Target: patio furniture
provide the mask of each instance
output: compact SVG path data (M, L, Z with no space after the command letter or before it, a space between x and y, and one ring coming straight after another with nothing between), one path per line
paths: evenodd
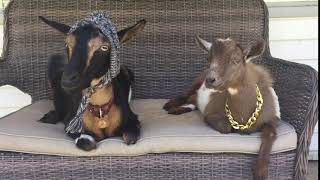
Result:
M215 37L232 37L237 39L244 48L250 43L262 37L267 43L266 51L256 62L269 68L275 81L274 86L280 102L281 114L282 121L290 124L295 130L298 138L296 148L287 151L271 154L270 161L268 179L306 179L309 147L314 127L318 119L318 73L309 66L286 61L272 57L270 53L268 39L268 10L263 0L175 0L171 1L141 0L41 0L11 0L5 11L4 24L4 42L3 55L0 61L0 85L12 85L31 95L34 103L51 98L46 71L49 56L53 54L65 54L64 36L47 26L38 19L39 15L71 25L94 10L100 9L108 12L119 29L132 24L141 19L147 19L147 24L144 33L122 49L120 55L121 61L134 71L136 79L134 86L134 99L168 99L181 94L195 76L203 70L206 64L205 56L195 43L194 36L198 34L205 39L211 39ZM257 157L255 154L234 152L203 153L197 152L168 152L160 154L155 153L136 156L105 156L83 157L50 155L4 151L0 151L0 179L157 179L252 179L251 169ZM15 113L5 118L11 118L19 115Z

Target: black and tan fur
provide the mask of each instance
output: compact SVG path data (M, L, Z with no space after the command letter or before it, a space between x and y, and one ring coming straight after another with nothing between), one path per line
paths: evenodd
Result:
M110 67L110 44L107 38L101 33L99 29L91 25L78 28L73 33L69 33L70 26L48 20L43 17L39 17L42 21L65 35L66 50L68 58L66 59L59 55L52 56L49 62L48 69L49 79L53 94L55 110L51 111L44 116L40 121L47 123L56 123L60 121L67 125L76 113L84 90L88 87L97 84ZM69 134L72 138L76 139L76 145L83 150L90 150L96 148L96 142L111 136L122 136L126 144L132 144L136 142L140 133L140 125L137 115L131 111L129 104L129 95L133 79L133 73L127 68L122 66L118 76L112 79L112 83L105 87L96 91L90 99L90 103L94 105L103 105L113 97L113 104L107 116L102 117L109 123L107 127L102 129L97 126L97 118L86 110L83 115L83 125L85 130L85 134ZM146 21L142 20L134 25L118 32L119 41L123 45L139 33L143 31Z
M180 114L194 110L184 104L191 104L197 107L201 112L206 123L213 128L222 133L227 133L236 132L242 134L249 134L254 132L261 131L261 138L262 142L259 152L257 161L253 169L253 174L255 179L266 179L270 152L276 137L276 129L277 123L280 117L277 98L272 88L272 79L268 71L261 66L251 63L250 60L262 54L264 50L264 41L260 41L244 49L235 41L231 39L217 39L211 43L197 37L197 42L204 51L208 53L208 61L209 67L198 77L194 81L190 90L182 96L171 100L164 105L164 109L170 114ZM224 109L227 98L233 117L241 124L245 124L256 108L256 83L260 89L264 102L261 112L255 124L246 130L234 130L226 117Z

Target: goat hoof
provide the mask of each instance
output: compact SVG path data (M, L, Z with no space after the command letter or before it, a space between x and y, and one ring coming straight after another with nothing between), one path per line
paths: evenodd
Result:
M254 167L253 172L254 180L265 180L267 176L268 168L267 170L267 165L265 165L265 162L257 162L256 166Z
M220 121L216 123L219 125L217 125L219 129L219 132L223 134L227 134L232 132L232 127L228 124L226 124L228 123L224 121Z
M175 115L179 115L183 113L184 112L179 111L179 109L177 108L173 108L169 110L168 109L168 114Z
M163 107L164 110L169 111L172 107L173 106L171 100L167 102Z
M177 108L173 108L168 111L168 114L174 115L178 115L190 112L193 110L189 108L179 107Z
M137 142L138 138L138 137L137 135L133 133L130 133L126 132L128 133L123 133L122 137L123 137L124 142L128 145L135 144Z
M226 128L221 129L219 132L223 134L228 134L232 132L232 129L230 129L226 127Z
M43 123L56 124L59 120L59 116L57 112L55 111L51 111L49 112L42 117L39 121Z
M96 148L96 142L94 138L92 136L84 134L81 134L81 136L75 139L75 143L77 147L85 151L90 151Z

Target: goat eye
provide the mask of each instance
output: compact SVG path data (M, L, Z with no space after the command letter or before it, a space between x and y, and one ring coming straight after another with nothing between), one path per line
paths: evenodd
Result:
M109 47L105 45L103 46L102 46L99 48L103 51L108 51L109 49Z

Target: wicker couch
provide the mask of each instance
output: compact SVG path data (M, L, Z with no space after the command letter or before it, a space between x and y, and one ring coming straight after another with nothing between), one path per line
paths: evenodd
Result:
M205 56L194 43L194 35L198 34L207 39L215 37L232 37L236 39L244 46L262 37L268 42L268 12L265 3L261 0L176 0L172 1L138 0L105 1L101 0L12 0L6 9L4 21L4 44L3 57L0 61L0 85L9 84L17 87L32 96L33 102L51 97L47 81L46 68L48 58L51 54L58 53L64 54L63 36L48 27L39 21L38 16L41 15L70 25L93 10L99 9L106 10L112 17L119 28L129 25L144 17L148 22L144 35L139 37L128 46L123 48L121 54L121 61L134 70L136 77L134 88L134 97L140 99L154 98L158 99L171 98L181 93L185 88L190 86L191 79L197 74L202 71L206 63ZM212 154L196 153L174 153L152 154L128 157L71 157L9 152L0 152L0 179L136 179L252 179L251 168L256 159L256 155L237 153L216 153ZM309 66L294 63L272 57L268 46L262 57L256 61L270 69L275 80L275 89L279 97L281 109L282 120L291 124L296 130L298 137L297 149L271 155L268 179L306 179L309 146L314 127L318 119L318 73Z

